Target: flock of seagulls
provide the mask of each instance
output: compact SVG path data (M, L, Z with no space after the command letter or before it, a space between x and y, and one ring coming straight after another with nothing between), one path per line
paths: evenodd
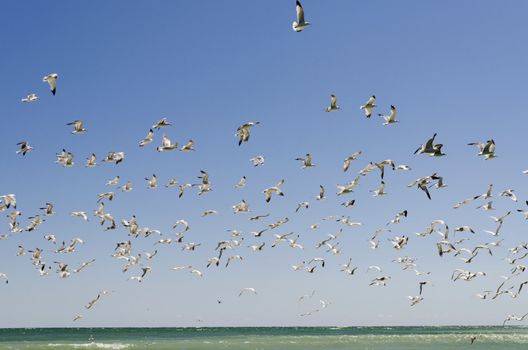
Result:
M125 192L133 191L134 187L131 181L122 182L122 177L117 175L103 184L110 189L95 196L93 214L88 209L70 211L69 215L85 222L95 217L104 231L123 229L129 237L117 243L112 252L112 257L123 264L121 269L123 273L133 273L126 278L129 282L143 283L156 270L149 265L158 255L158 250L138 252L135 248L139 238L156 237L151 249L163 245L179 245L182 251L193 252L201 248L202 243L188 240L192 225L184 218L175 221L170 233L140 225L140 220L134 215L130 218L115 218L107 209L106 205L119 199L118 190ZM501 246L502 228L512 213L519 212L528 220L528 209L519 208L491 218L496 227L481 231L497 240L489 242L470 244L479 234L477 230L466 224L453 227L443 220L435 220L421 232L380 238L391 233L393 229L411 214L405 209L388 218L385 226L375 231L365 242L365 246L376 252L385 241L392 250L402 252L415 240L433 237L437 239L430 252L444 258L456 258L464 268L458 268L451 273L452 283L470 282L487 276L486 272L469 268L483 253L495 257ZM229 236L218 241L212 257L203 262L203 266L180 265L169 268L174 271L185 271L199 278L205 278L207 270L219 267L228 268L245 262L244 254L256 254L282 246L303 251L307 245L303 235L294 231L279 234L277 229L295 220L288 216L275 217L270 213L249 216L248 220L256 224L264 220L270 221L246 235L237 229L228 229ZM48 277L53 271L61 280L77 274L97 263L96 259L90 259L72 267L61 258L75 253L85 242L80 238L74 238L69 242L61 240L57 234L42 234L44 247L37 247L29 250L20 244L15 255L21 257L27 256L40 277ZM347 197L340 205L351 211L356 205L356 200L350 197L358 189L363 178L379 171L379 186L371 191L373 198L391 195L386 190L386 170L411 172L412 168L389 159L380 161L372 161L358 170L349 182L336 185L335 191L330 191L322 184L313 189L312 199L323 202L328 196ZM300 262L290 265L292 272L315 274L329 268L326 256L342 256L347 250L340 240L344 230L364 225L348 216L333 215L321 219L339 225L338 232L328 234L313 247L320 256L308 256ZM474 295L481 300L493 300L506 297L519 298L528 280L521 280L527 266L522 263L528 256L528 243L520 243L508 249L505 260L511 267L498 286ZM27 217L27 224L22 224L20 207L15 194L0 195L0 212L7 213L9 234L0 236L3 241L12 235L41 230L40 226L55 215L57 210L50 200L38 209L38 213ZM180 199L187 190L196 189L196 196L204 196L213 189L210 173L200 169L196 183L182 183L172 177L162 186L157 174L149 174L144 177L146 189L153 190L161 186L167 188L178 187ZM432 277L431 272L419 272L416 257L402 256L392 262L405 271L409 271L419 277L416 286L419 294L406 296L411 308L427 301L427 289L435 285L424 276ZM353 257L348 257L337 269L350 279L360 273L371 275L369 287L383 288L397 279L383 272L383 267L372 265L366 268L354 263ZM486 191L455 203L453 209L458 209L474 201L480 201L476 209L487 211L496 210L492 199L502 197L518 203L514 189L505 189L496 195L491 183ZM441 175L434 173L414 179L408 186L422 191L428 200L432 200L432 190L442 190L448 186ZM155 148L157 152L198 152L191 138L182 147L163 133L160 145ZM145 137L139 140L138 147L147 150L161 129L170 130L172 123L166 118L161 118L150 127ZM444 158L443 144L434 142L438 134L434 133L428 140L417 148L413 154ZM263 199L271 209L277 198L287 196L282 187L288 182L280 176L278 182L262 190ZM258 133L260 121L249 121L240 125L234 133L239 147L249 142L252 132ZM472 142L467 144L479 148L478 156L488 160L496 159L494 139L483 142ZM309 26L301 2L296 0L296 20L291 24L294 32L301 32ZM55 163L66 168L76 166L74 153L63 148L56 156ZM336 164L347 175L364 154L359 150L344 157L342 165ZM117 165L126 159L125 151L110 151L100 161ZM249 201L243 199L231 206L233 214L244 216L251 212ZM399 123L396 106L390 105L389 115L378 114L383 120L383 127ZM372 95L359 109L370 119L377 106L376 96ZM303 156L291 159L300 163L301 171L317 166L310 152ZM291 215L301 215L312 206L308 197L293 206ZM20 141L15 153L21 157L36 152L28 141ZM71 134L82 135L88 132L83 120L75 120L67 124L72 127ZM53 96L57 93L58 74L52 73L42 79L48 84ZM89 311L111 292L101 291L83 307ZM244 175L228 187L240 192L248 186L248 178ZM320 300L318 308L301 313L299 316L308 317L329 307L331 302ZM259 294L254 287L242 287L237 296L258 298ZM341 112L336 95L332 94L325 112ZM86 160L85 168L100 166L96 153L91 153ZM265 163L264 155L257 155L249 160L253 167L262 167ZM508 315L503 323L522 322L527 314ZM215 209L207 209L200 214L203 220L220 212ZM36 103L40 97L32 93L21 100L25 103ZM300 296L299 302L314 297L315 290L310 294ZM320 223L313 223L308 230L315 231L320 230ZM78 313L72 321L80 321L84 316ZM6 273L0 273L0 279L9 281ZM259 240L251 244L245 242L251 238ZM455 234L465 236L456 239Z

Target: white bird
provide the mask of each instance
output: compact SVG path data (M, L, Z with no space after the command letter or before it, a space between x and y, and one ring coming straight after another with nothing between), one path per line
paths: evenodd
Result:
M257 167L258 166L262 166L264 164L265 160L265 158L261 155L255 157L250 159L250 162L252 162L253 166Z
M88 130L84 128L84 122L81 120L76 120L74 121L66 124L74 127L73 128L72 134L82 134L86 132Z
M322 200L326 198L325 195L325 187L324 189L323 185L319 185L320 190L318 195L315 197L317 201L318 200Z
M336 185L338 192L336 193L338 196L341 195L351 193L353 192L353 189L359 185L359 176L355 178L355 179L348 183L344 185Z
M500 196L502 196L510 198L512 201L517 202L517 198L515 194L513 189L508 189L500 193Z
M27 103L35 102L39 99L37 95L33 93L32 94L28 94L26 97L21 99L21 102L29 102Z
M185 145L184 144L180 150L186 152L195 151L194 147L193 149L194 143L194 142L191 138Z
M147 188L149 189L153 189L157 187L157 177L154 173L151 178L145 178L145 179L147 182Z
M53 95L57 94L56 93L56 91L57 79L59 78L58 74L54 73L48 75L43 78L43 82L47 82L50 88Z
M133 185L131 181L130 180L128 181L122 186L121 187L121 191L124 192L131 192L133 189Z
M79 217L86 221L88 221L88 217L87 214L83 211L73 211L72 213L71 211L71 216L75 217Z
M173 150L177 148L178 146L178 142L172 143L170 139L165 135L163 135L162 140L162 146L157 147L157 151L159 152Z
M114 178L108 181L107 181L106 185L109 186L114 186L118 185L120 178L120 176L115 176Z
M23 141L16 144L21 147L20 148L20 149L16 151L16 154L21 154L24 156L29 152L33 150L33 147L29 145L27 141Z
M244 142L245 142L249 141L250 135L250 128L256 125L260 124L261 123L257 121L255 122L248 122L238 127L235 135L239 140L238 144L239 146Z
M238 296L240 296L244 293L250 293L257 294L256 289L251 287L246 287L248 288L242 288Z
M152 129L150 129L147 135L144 139L139 142L139 147L143 147L148 144L152 142L153 141L154 133Z
M301 161L302 161L303 165L302 167L303 169L306 168L315 166L316 165L312 163L312 157L310 153L307 153L305 156L305 158L297 158L294 160Z
M263 192L265 194L265 198L266 202L270 202L273 193L275 193L280 196L284 196L284 194L280 188L284 182L284 179L281 179L276 185L265 189Z
M476 146L479 150L478 156L483 156L485 160L488 160L496 157L495 152L496 147L495 143L493 139L489 139L491 140L486 141L486 143L479 143L475 142L467 144L471 146Z
M364 110L366 117L369 118L371 117L373 109L376 107L376 96L374 95L372 95L366 103L360 107L360 109Z
M362 153L362 151L358 151L350 155L344 159L343 167L343 171L345 172L349 169L351 162L359 158L359 157Z
M310 22L305 21L304 14L304 10L300 1L296 0L296 16L297 20L292 23L292 29L296 32L300 32L304 30L307 26L311 24Z
M219 213L215 210L204 210L206 211L202 212L200 216L203 217L205 217L209 215L215 214Z
M386 195L387 193L385 191L385 182L383 181L381 181L380 187L378 189L370 191L374 193L373 195L374 197Z
M389 115L378 114L381 118L382 116L385 121L383 124L384 125L388 125L396 123L400 123L398 122L400 121L396 120L397 111L395 106L391 105L391 110Z
M152 124L152 129L158 129L158 130L162 128L167 127L173 125L166 119L168 118L163 118L161 119L153 125Z
M242 201L232 206L232 207L234 214L236 214L244 212L249 212L249 207L246 201L244 200L242 200Z
M434 139L436 138L437 134L435 133L431 138L426 141L426 143L421 145L414 153L415 154L422 154L422 153L437 157L447 155L444 153L442 153L442 150L443 144L434 144Z
M423 297L419 296L408 296L409 301L410 299L411 305L412 306L413 306L417 304L423 300Z
M91 156L87 158L85 167L91 168L96 166L97 164L96 160L97 161L95 153L93 153L90 155Z
M246 176L243 176L239 181L234 187L234 188L241 189L239 188L244 188L246 185Z
M337 111L341 108L337 105L337 99L335 95L333 93L331 96L331 100L330 105L324 110L327 112L332 112Z

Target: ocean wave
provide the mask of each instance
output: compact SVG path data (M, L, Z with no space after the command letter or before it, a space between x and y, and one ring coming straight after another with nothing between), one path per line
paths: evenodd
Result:
M46 345L49 347L62 347L85 348L90 348L109 349L116 350L125 349L131 346L131 344L115 343L107 343L92 342L88 343L50 343Z

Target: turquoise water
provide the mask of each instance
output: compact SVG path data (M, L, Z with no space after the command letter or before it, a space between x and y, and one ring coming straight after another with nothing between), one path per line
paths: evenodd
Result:
M528 349L528 328L518 327L340 327L267 327L263 328L86 328L0 329L0 350L9 349L194 349L322 349L328 350L339 349L468 349ZM470 345L471 336L477 336L474 344Z

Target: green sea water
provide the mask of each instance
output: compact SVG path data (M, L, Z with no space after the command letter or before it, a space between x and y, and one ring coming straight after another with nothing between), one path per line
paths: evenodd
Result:
M0 350L9 349L172 349L285 349L297 349L301 350L320 349L330 350L337 349L390 349L394 350L423 349L499 349L503 350L514 349L528 349L528 328L520 327L452 327L288 327L222 328L51 328L29 329L0 329ZM471 346L471 337L477 337Z

